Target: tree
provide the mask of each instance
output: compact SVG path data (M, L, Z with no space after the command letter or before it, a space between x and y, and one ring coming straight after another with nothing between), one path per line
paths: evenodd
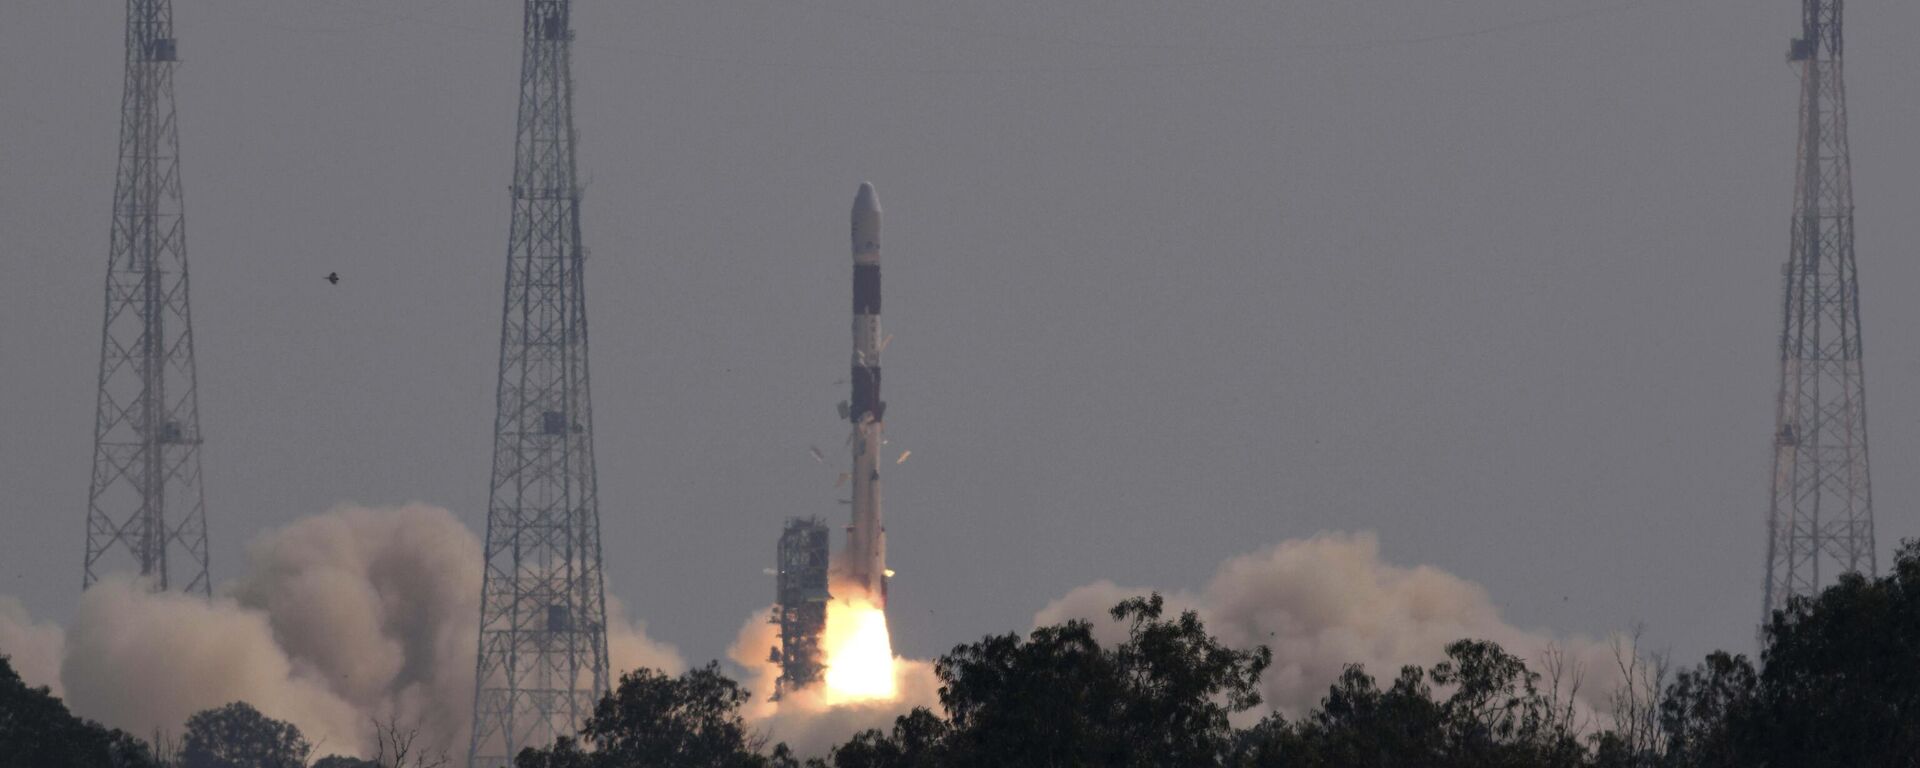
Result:
M390 716L386 721L373 719L377 746L376 757L371 761L371 768L443 768L451 762L444 750L438 750L419 742L419 727L404 725L395 717Z
M911 713L897 718L890 736L878 730L868 730L856 735L846 743L833 749L831 759L833 768L936 768L943 765L944 750L942 744L950 731L948 724L926 708L915 708Z
M330 755L319 760L313 764L312 768L389 768L376 761L337 755Z
M0 766L31 766L35 768L147 768L155 763L146 745L124 733L72 715L63 702L46 687L29 687L15 671L8 657L0 655Z
M1669 765L1691 768L1738 768L1747 765L1754 748L1746 743L1751 738L1743 732L1754 719L1759 689L1759 676L1745 656L1714 652L1697 668L1680 672L1668 687L1660 707L1660 722L1666 738L1666 757Z
M1446 754L1446 711L1434 700L1424 669L1406 666L1388 688L1382 691L1360 665L1349 665L1319 705L1298 723L1291 724L1273 714L1242 737L1237 765L1252 768L1378 768L1442 765Z
M562 739L548 749L525 749L516 759L516 768L589 768L637 766L670 766L674 768L757 768L768 765L767 758L758 753L763 741L750 735L738 710L752 695L720 672L715 661L674 678L647 668L623 676L618 687L599 702L580 733L593 750L587 753L572 739Z
M1920 765L1920 630L1920 542L1908 541L1899 550L1891 573L1875 579L1852 572L1816 596L1794 596L1783 610L1774 611L1764 629L1762 663L1758 673L1744 658L1715 652L1699 668L1678 675L1661 707L1672 765L1705 768L1736 765L1750 768L1910 768Z
M294 725L267 717L246 702L233 702L225 706L196 713L187 720L180 757L181 768L304 768L313 748Z
M1238 734L1228 764L1241 768L1567 768L1587 765L1588 752L1579 742L1570 704L1576 682L1558 677L1543 692L1540 675L1490 641L1461 640L1447 646L1447 659L1429 669L1406 666L1385 690L1357 664L1348 667L1319 706L1292 724L1276 713ZM1435 699L1435 684L1452 690L1445 699Z
M515 768L592 768L606 764L595 756L580 749L578 741L570 737L560 736L553 745L545 749L527 748L522 750L515 760Z
M1024 639L1008 633L957 647L934 666L942 682L940 699L948 717L948 731L926 733L933 739L916 754L940 753L941 764L955 766L1055 765L1066 766L1148 766L1217 764L1233 745L1228 716L1259 704L1257 682L1272 658L1265 646L1250 650L1230 649L1208 634L1194 611L1166 621L1161 596L1125 600L1110 611L1111 618L1128 623L1129 638L1116 648L1102 648L1092 635L1091 625L1081 620L1035 629ZM874 751L907 750L898 741L868 738Z
M396 716L384 720L369 718L375 732L376 754L371 759L334 755L322 758L313 764L311 768L444 768L452 762L445 752L420 743L419 727L401 724Z
M1664 654L1643 654L1640 645L1642 629L1637 626L1629 637L1616 636L1612 644L1618 685L1608 696L1611 729L1592 736L1595 768L1657 768L1665 763L1667 740L1662 725L1662 702L1668 679L1667 661Z
M1434 666L1430 675L1435 684L1454 688L1454 692L1442 705L1449 760L1463 766L1539 766L1571 768L1580 764L1586 754L1576 739L1571 703L1540 692L1540 675L1528 669L1523 660L1508 653L1491 641L1459 640L1446 647L1448 659Z

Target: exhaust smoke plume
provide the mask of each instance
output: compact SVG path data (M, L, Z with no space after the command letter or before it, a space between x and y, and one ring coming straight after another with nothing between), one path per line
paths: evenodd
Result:
M475 534L444 508L414 504L396 508L343 506L258 537L249 548L246 573L211 603L176 594L155 594L130 578L107 579L82 595L80 608L62 643L59 628L33 624L16 604L0 600L0 652L16 656L28 682L64 688L71 707L79 714L134 733L178 732L189 714L237 700L249 701L266 715L294 723L325 752L366 754L371 748L373 717L419 728L422 740L457 757L463 754L469 725L481 574L480 544ZM676 672L685 666L673 648L652 640L609 598L609 659L618 672L645 666ZM47 674L48 658L57 659L58 680L34 676Z
M1605 711L1616 680L1613 644L1579 636L1560 637L1507 625L1483 587L1430 566L1402 567L1383 562L1374 533L1322 533L1307 539L1295 539L1224 561L1200 592L1163 592L1169 611L1196 610L1212 633L1231 646L1245 648L1265 643L1273 652L1273 664L1262 677L1263 708L1294 716L1317 704L1348 663L1360 663L1377 679L1391 679L1403 665L1429 666L1444 659L1446 644L1464 638L1492 640L1540 672L1553 655L1576 671L1586 671L1578 699L1588 713ZM1125 639L1126 627L1110 620L1107 611L1118 602L1152 590L1125 588L1104 580L1075 589L1040 610L1033 621L1040 626L1078 618L1092 621L1101 643L1116 644Z
M65 633L60 627L49 622L35 623L20 600L9 596L0 596L0 653L11 656L10 663L28 686L48 686L54 695L64 697L64 689L59 679L61 652L65 642Z
M477 537L443 508L410 505L384 509L344 506L261 536L249 549L247 572L211 603L175 594L154 594L130 578L108 579L85 593L70 628L32 620L17 601L0 596L0 647L30 684L52 686L80 714L135 733L176 732L190 713L244 699L270 716L295 723L326 752L368 752L372 717L417 724L424 739L459 757L468 726L481 565ZM1466 637L1493 640L1540 668L1550 652L1588 673L1579 700L1588 712L1603 711L1614 686L1612 646L1606 642L1522 629L1506 623L1483 587L1432 567L1399 567L1382 560L1375 535L1332 533L1285 542L1225 561L1198 591L1162 591L1170 610L1196 609L1215 635L1234 647L1270 646L1275 657L1262 682L1265 708L1295 715L1316 704L1347 663L1361 663L1378 678L1391 678L1402 664L1428 666L1442 659L1446 643ZM743 715L773 741L785 741L803 755L821 755L864 728L890 729L894 718L920 706L940 711L932 662L893 656L882 613L837 579L822 647L828 667L824 683L770 701L780 670L766 655L779 639L767 608L749 617L727 654L744 669L753 697ZM1102 580L1070 591L1035 614L1035 626L1087 618L1103 643L1119 644L1127 631L1106 612L1121 600L1151 591ZM616 671L646 666L675 674L686 667L676 650L652 640L610 599L609 647Z
M1429 667L1445 658L1445 645L1464 638L1491 640L1527 660L1535 671L1562 664L1561 692L1578 682L1576 705L1588 725L1598 724L1617 686L1615 647L1611 642L1519 629L1505 622L1484 587L1429 566L1401 567L1383 561L1375 534L1333 533L1285 541L1253 553L1227 559L1199 592L1160 590L1169 611L1197 610L1210 632L1232 647L1248 648L1265 643L1273 652L1273 664L1262 677L1263 706L1237 717L1243 725L1275 710L1294 717L1319 703L1348 663L1362 663L1376 679L1390 680L1404 664ZM774 741L785 741L801 755L820 755L865 728L890 729L894 718L920 706L939 712L939 681L930 662L894 657L895 697L848 702L825 684L787 693L781 702L768 701L781 669L767 658L767 649L778 644L778 628L767 623L772 609L764 609L746 621L728 655L747 670L754 697L745 714ZM1034 627L1080 619L1092 622L1096 638L1109 647L1125 642L1128 627L1111 619L1108 611L1123 600L1157 590L1123 587L1105 579L1072 590L1035 614ZM838 619L853 613L850 606L828 617L830 639ZM835 585L833 595L858 595L857 587Z

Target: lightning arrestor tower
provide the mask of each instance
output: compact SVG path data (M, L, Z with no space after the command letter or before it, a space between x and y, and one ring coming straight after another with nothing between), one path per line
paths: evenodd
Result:
M99 373L93 462L88 505L83 586L91 586L115 563L129 560L154 588L210 595L194 350L188 295L188 273L173 82L178 59L171 0L126 0L125 73Z
M610 685L588 367L588 345L570 71L571 24L569 0L525 0L524 40L500 356L496 420L469 765L475 768L507 766L522 748L546 746L557 736L574 734Z
M1843 572L1877 573L1869 468L1853 208L1842 58L1844 0L1803 0L1802 36L1791 42L1789 58L1800 70L1802 85L1797 167L1789 258L1783 269L1784 295L1774 459L1768 526L1768 568L1764 591L1765 610L1770 614L1796 595L1812 595Z

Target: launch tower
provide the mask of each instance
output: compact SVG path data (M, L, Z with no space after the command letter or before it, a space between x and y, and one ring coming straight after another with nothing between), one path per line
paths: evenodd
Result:
M82 587L93 585L114 562L128 559L155 589L175 588L210 597L196 379L173 81L178 59L171 0L126 0L124 90L108 264Z
M1854 246L1854 221L1843 72L1842 0L1803 0L1802 35L1790 43L1789 59L1802 73L1798 152L1789 259L1784 266L1783 330L1780 339L1780 372L1768 530L1768 569L1764 589L1764 608L1770 614L1794 595L1810 595L1844 572L1877 573L1869 472L1858 284Z
M779 542L777 552L777 601L772 621L780 626L781 645L772 652L773 659L781 664L783 673L777 681L775 697L813 684L820 679L822 668L820 641L825 625L828 599L829 549L829 529L817 518L789 518Z
M507 766L522 748L546 746L557 736L574 734L610 685L588 364L588 340L572 109L570 1L525 0L522 62L493 455L469 766L480 768Z

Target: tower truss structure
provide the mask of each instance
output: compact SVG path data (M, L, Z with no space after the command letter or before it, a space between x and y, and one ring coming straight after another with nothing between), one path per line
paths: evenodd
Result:
M770 621L780 627L780 645L771 650L770 658L781 665L782 674L776 681L776 700L788 691L801 689L819 682L824 668L821 656L820 641L825 629L827 604L831 597L829 590L829 530L819 518L788 518L777 546L776 604Z
M90 587L110 570L127 561L156 589L177 589L210 597L204 494L202 484L198 406L174 88L178 56L171 0L126 0L124 90L105 297L92 468L88 500L83 587Z
M546 746L557 736L574 734L610 685L588 364L588 340L572 105L570 0L525 0L523 50L502 331L470 761L472 768L508 766L521 748Z
M1813 594L1844 572L1877 573L1869 468L1858 281L1854 244L1854 219L1843 70L1843 0L1803 0L1802 35L1790 44L1789 59L1800 68L1802 80L1799 137L1790 254L1783 270L1784 295L1774 460L1768 526L1768 569L1764 594L1766 612L1782 608L1792 596Z

